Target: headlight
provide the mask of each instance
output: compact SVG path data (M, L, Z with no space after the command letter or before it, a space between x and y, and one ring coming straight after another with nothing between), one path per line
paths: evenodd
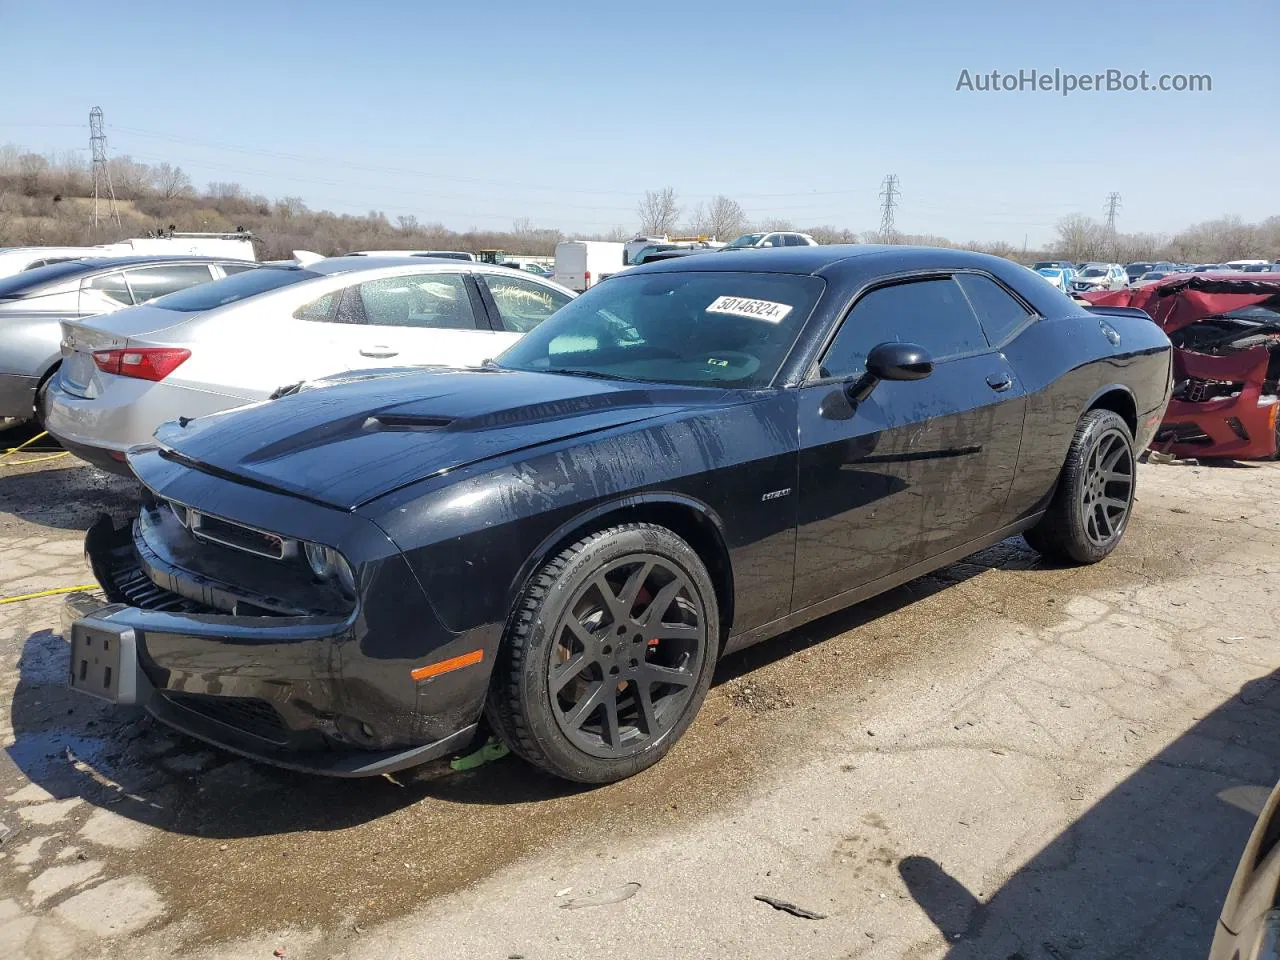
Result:
M355 575L350 565L338 551L330 547L308 542L303 548L309 565L316 577L324 581L332 582L336 581L343 593L350 598L354 598L356 593Z

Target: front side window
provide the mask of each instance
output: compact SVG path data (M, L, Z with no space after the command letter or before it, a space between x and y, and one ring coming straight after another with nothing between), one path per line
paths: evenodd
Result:
M91 290L108 299L122 305L133 305L134 301L127 285L123 271L88 278L83 284L83 289Z
M171 264L132 268L126 271L125 275L133 294L135 303L144 303L164 295L211 281L212 275L207 264Z
M518 333L528 333L571 300L568 295L519 277L484 275L482 279L492 296L505 330Z
M433 273L391 277L368 281L359 285L356 291L367 324L381 326L475 330L477 326L463 274Z
M937 362L961 354L988 349L986 338L956 279L948 277L901 283L872 290L858 301L842 325L823 360L823 376L847 377L864 373L866 356L874 346L886 342L914 343L926 348Z
M510 369L566 373L604 378L705 386L756 388L771 384L826 285L820 278L788 274L683 271L651 274L618 274L569 302L496 359L499 366Z

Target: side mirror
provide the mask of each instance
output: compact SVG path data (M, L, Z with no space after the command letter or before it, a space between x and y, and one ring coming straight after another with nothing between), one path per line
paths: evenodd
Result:
M846 386L846 393L851 403L856 404L865 401L880 381L913 381L928 377L933 371L933 362L926 348L916 344L895 342L884 342L871 349L866 360L866 373Z

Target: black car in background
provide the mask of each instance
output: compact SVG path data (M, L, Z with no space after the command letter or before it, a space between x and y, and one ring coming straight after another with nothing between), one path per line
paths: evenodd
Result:
M1105 558L1123 536L1134 501L1136 452L1147 444L1169 398L1170 344L1140 311L1085 309L1013 262L963 251L858 244L674 259L629 270L586 292L481 370L397 373L304 392L216 417L168 424L128 458L147 495L132 530L96 524L86 546L110 605L96 609L82 596L68 603L72 687L109 700L142 704L164 723L255 758L338 776L378 774L458 751L492 728L524 759L559 776L588 783L618 780L657 762L695 717L719 657L856 602L1020 532L1040 552L1084 564Z

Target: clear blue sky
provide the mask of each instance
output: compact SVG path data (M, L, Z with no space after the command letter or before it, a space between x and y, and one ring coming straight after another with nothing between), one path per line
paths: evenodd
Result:
M180 164L196 182L235 180L267 196L300 195L314 208L410 215L455 227L505 228L518 216L570 232L636 227L636 203L644 189L672 185L686 206L720 192L740 201L750 217L876 229L881 181L891 171L902 181L898 229L965 239L1048 240L1058 217L1075 211L1100 217L1107 192L1121 192L1120 229L1165 232L1228 213L1255 220L1280 213L1279 2L1240 0L1225 6L1168 0L1155 6L1107 3L804 2L514 3L332 2L90 3L0 0L5 92L0 101L0 140L45 150L86 149L88 107L104 107L111 153ZM1106 71L1212 75L1209 93L956 92L959 74L1055 69L1082 74Z

